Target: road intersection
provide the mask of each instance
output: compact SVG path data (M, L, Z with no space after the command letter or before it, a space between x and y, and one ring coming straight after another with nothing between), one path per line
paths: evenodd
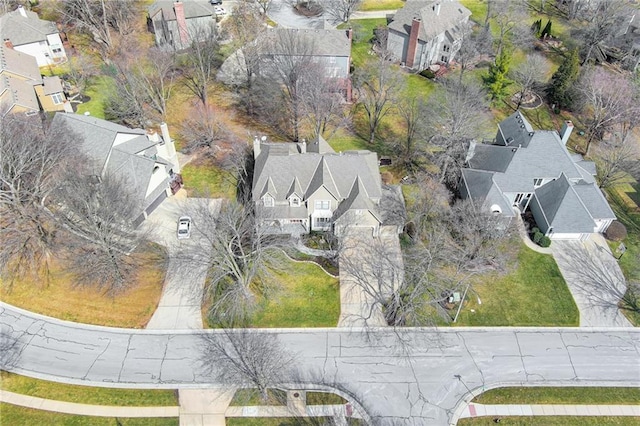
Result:
M456 408L471 391L507 385L640 386L640 331L633 328L454 328L438 329L426 328L405 330L377 329L364 334L361 330L329 329L276 329L255 331L270 334L295 356L300 377L310 385L324 383L357 398L376 425L386 423L445 425L453 421ZM2 369L33 377L69 383L115 387L184 389L222 386L201 369L200 358L203 333L221 333L214 330L130 330L77 324L43 316L0 303L0 325L2 332Z

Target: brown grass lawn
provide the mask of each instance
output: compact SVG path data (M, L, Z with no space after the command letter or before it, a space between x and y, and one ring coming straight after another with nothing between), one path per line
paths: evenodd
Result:
M4 302L38 313L70 321L107 326L131 328L144 328L157 307L162 291L165 271L163 259L167 256L161 247L156 245L146 248L144 252L133 254L143 259L143 265L137 274L136 282L126 291L113 297L93 288L79 288L74 286L70 276L64 272L60 264L53 265L48 284L45 280L27 279L17 280L10 289L4 282L0 287L0 296Z

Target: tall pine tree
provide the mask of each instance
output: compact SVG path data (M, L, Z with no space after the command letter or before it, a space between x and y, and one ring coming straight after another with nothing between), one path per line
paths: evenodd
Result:
M491 97L492 102L499 101L504 99L508 94L508 86L512 84L511 80L507 78L511 60L511 52L506 48L501 51L500 55L496 57L494 64L490 65L487 76L483 76L483 80Z
M580 71L580 61L578 49L574 49L570 53L563 61L559 68L552 76L550 85L547 92L550 104L555 104L555 108L566 109L571 109L575 100L574 89L574 84L578 79Z

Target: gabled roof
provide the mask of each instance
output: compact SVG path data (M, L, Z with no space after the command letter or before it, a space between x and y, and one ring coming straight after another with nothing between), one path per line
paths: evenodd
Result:
M476 208L485 211L490 211L492 206L496 205L500 208L502 215L511 217L515 215L512 208L502 192L493 180L495 173L487 171L470 169L463 169L462 174L463 180L469 194L470 199Z
M20 106L35 111L39 111L40 108L32 83L13 77L2 75L0 77L0 95L4 107L10 109L16 106Z
M359 177L356 177L348 196L338 207L334 212L334 220L338 219L344 215L347 212L351 210L368 210L380 223L382 221L377 211L376 205L370 199Z
M473 157L468 161L470 168L496 172L505 172L507 169L517 149L506 146L480 144L475 145Z
M316 29L303 29L283 28L278 27L269 29L265 35L265 42L262 54L284 54L278 47L278 38L281 37L286 41L289 37L293 40L298 40L301 48L308 49L310 54L314 56L339 56L348 57L351 53L351 41L346 30Z
M324 186L339 201L346 199L352 191L355 179L358 177L366 193L376 204L381 198L381 182L378 166L377 155L369 151L347 151L339 154L334 152L321 154L312 152L300 153L295 149L288 149L297 145L292 143L262 143L255 164L253 185L254 191L254 201L258 201L264 192L265 185L270 182L275 192L276 201L284 202L291 193L292 185L299 186L302 195L305 199L319 188ZM281 149L273 149L279 145Z
M214 11L210 4L205 1L183 0L182 3L185 16L185 19L188 19L201 17L214 16ZM174 6L175 1L171 0L159 0L152 4L148 9L149 16L153 19L157 13L162 12L165 21L176 21Z
M534 135L534 131L531 125L526 118L518 111L517 111L498 124L498 132L503 136L501 141L497 138L498 143L502 143L506 146L527 148L531 140Z
M559 178L550 182L535 190L535 194L549 226L553 228L553 232L558 233L589 233L594 232L595 224L594 220L576 192L573 189L571 183L563 173Z
M320 134L316 137L307 144L307 152L320 153L320 154L329 153L336 153L333 149L324 138Z
M62 113L57 113L52 122L51 126L66 125L68 129L80 136L83 152L96 162L98 168L117 175L123 176L128 182L138 198L143 201L157 162L167 166L171 164L165 160L156 161L155 155L157 151L155 147L156 144L148 139L144 130L138 129L133 129L90 116ZM116 144L116 137L124 134L129 135L133 138L125 142Z
M587 209L593 219L615 219L616 217L600 189L593 183L588 183L580 182L574 185L573 184L573 189Z
M51 95L57 93L63 92L62 82L59 76L53 76L51 77L43 77L44 89L44 95Z
M288 198L294 195L302 199L304 195L304 191L302 190L301 186L297 177L294 177L294 178L288 191L286 195L287 199Z
M432 1L412 0L407 0L403 8L399 9L388 26L389 29L408 35L411 29L411 25L414 18L419 18L422 23L419 35L419 40L428 41L450 29L449 36L457 38L455 34L455 27L468 18L472 14L469 10L456 1L430 0ZM438 14L436 5L440 5Z
M0 46L0 73L7 72L31 81L34 84L42 84L42 79L39 68L37 64L37 60L32 56L9 48L5 46Z
M314 193L321 187L324 187L335 199L340 199L340 194L336 187L336 185L330 170L323 156L321 158L306 189L305 198L307 198Z
M23 12L26 13L26 17L22 15L19 8L0 17L0 36L2 40L9 39L14 46L18 46L47 40L47 35L59 33L56 24L53 22L40 19L35 12L27 11L23 9Z

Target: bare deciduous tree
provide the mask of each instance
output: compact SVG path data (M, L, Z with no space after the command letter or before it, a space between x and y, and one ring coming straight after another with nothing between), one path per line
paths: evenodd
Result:
M425 105L423 100L417 96L412 94L408 94L397 104L398 113L405 125L406 135L402 143L398 143L399 157L402 163L407 170L412 171L418 169L423 162L426 155L425 148L426 127L427 123L424 119L425 111Z
M628 179L628 175L637 175L640 171L640 157L636 145L632 143L624 143L624 141L614 139L610 141L604 141L596 146L595 155L595 161L597 165L597 180L600 188L605 188L613 186Z
M259 8L260 11L263 16L266 15L270 8L272 3L272 0L255 0L255 2ZM247 3L251 2L251 0L248 0Z
M183 80L183 84L200 100L206 109L207 103L207 88L218 66L218 50L219 44L218 35L214 26L212 25L205 28L199 27L190 34L190 39L193 40L189 50L181 57L181 68Z
M531 92L534 88L542 83L546 74L550 68L549 62L542 56L538 54L528 54L526 60L515 67L512 74L514 80L520 87L516 109L520 108L526 95Z
M52 253L56 229L46 208L47 199L56 186L62 171L73 161L77 147L74 133L65 128L50 129L47 133L43 132L42 123L38 117L28 117L20 115L8 114L3 116L0 122L0 241L0 273L9 281L30 272L37 272L42 266L46 271L48 260Z
M575 34L577 40L581 40L582 44L583 65L587 63L595 56L597 61L603 61L605 58L604 49L607 43L616 35L627 16L628 8L623 1L615 0L597 0L586 7L582 15L587 22L586 26L577 30ZM570 3L583 3L575 1Z
M496 40L496 56L500 55L505 45L512 44L523 46L532 39L530 30L527 24L528 14L526 10L526 4L521 0L490 0L492 4L490 11L492 19L498 29L498 34Z
M384 52L380 57L369 61L354 74L354 86L356 89L358 103L364 110L367 118L369 135L368 142L373 145L377 132L383 119L390 111L394 106L403 88L403 80L396 69L395 70Z
M597 140L601 139L604 133L625 120L631 110L638 110L633 96L634 88L625 76L615 74L601 68L592 68L584 74L577 89L581 95L587 115L587 132L588 136L585 154L588 154L592 143Z
M227 28L231 36L233 46L236 50L233 57L237 66L244 74L244 80L247 89L251 89L252 81L257 73L260 60L260 52L262 48L263 35L266 30L266 26L264 22L264 17L257 12L254 3L249 1L244 1L237 4L232 15L227 18Z
M208 203L202 203L188 213L194 218L192 243L181 247L177 258L184 260L184 267L191 270L194 264L202 266L207 274L207 297L210 302L209 317L214 322L230 326L246 326L258 308L259 295L269 294L270 288L276 281L271 272L271 268L275 268L278 263L277 249L280 240L267 234L267 228L256 219L250 206L245 207L235 202L224 202L218 211L213 210Z
M186 152L191 152L199 148L204 147L209 148L209 153L215 155L220 142L224 141L227 131L218 119L212 107L199 105L194 114L193 114L183 122L180 132L183 141L182 150Z
M204 371L215 376L217 380L224 384L231 386L246 388L256 388L265 402L269 399L269 390L285 387L294 375L294 355L282 347L276 335L256 332L249 329L239 329L237 330L225 330L221 333L208 333L202 335L202 350L200 361Z
M460 175L460 170L463 165L469 141L478 134L486 119L482 111L487 109L486 96L481 87L473 82L461 82L457 79L448 79L443 84L444 88L429 99L424 119L428 121L433 133L429 142L436 147L433 153L434 159L439 168L439 180L451 188L456 188Z
M75 86L79 93L84 93L87 84L90 79L98 74L98 68L93 60L89 57L80 53L69 58L68 65L68 71L66 79Z
M70 235L65 242L69 253L68 266L75 278L78 285L99 287L112 294L122 291L133 282L132 277L136 265L134 257L130 255L144 237L135 230L134 222L141 213L141 202L131 189L131 185L125 178L109 173L102 173L93 169L88 160L84 164L67 170L63 179L59 180L55 195L56 207L54 212L59 222Z
M358 8L363 0L328 0L323 3L324 11L327 15L333 18L335 23L348 22L353 14Z

